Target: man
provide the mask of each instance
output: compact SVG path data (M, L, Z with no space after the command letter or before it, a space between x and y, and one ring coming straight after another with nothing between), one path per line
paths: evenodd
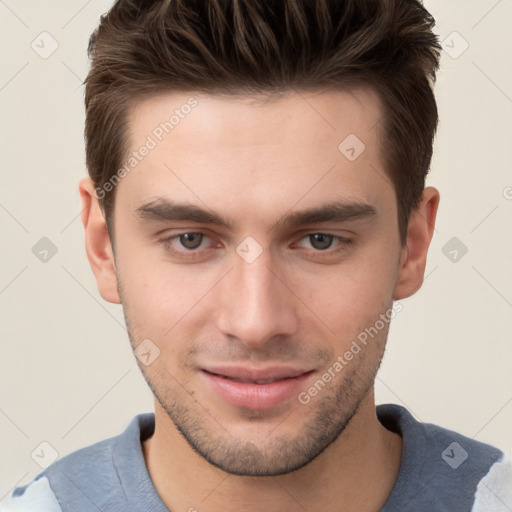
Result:
M155 413L136 416L124 433L66 456L12 494L7 510L54 511L350 511L511 511L512 464L502 451L443 428L417 422L407 410L395 405L374 406L374 380L383 355L391 319L403 309L400 302L420 289L439 202L438 190L425 186L438 112L432 89L440 55L430 14L415 0L163 1L118 0L90 40L91 69L86 81L86 155L90 177L80 182L87 253L103 299L123 306L130 339L138 364L155 396Z

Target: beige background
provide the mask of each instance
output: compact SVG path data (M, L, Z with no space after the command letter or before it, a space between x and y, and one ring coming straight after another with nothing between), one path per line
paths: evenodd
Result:
M1 328L0 445L0 499L16 485L27 481L41 470L30 454L44 452L47 459L52 453L46 442L61 456L88 444L120 433L136 413L152 410L152 398L130 352L121 309L101 300L85 255L77 183L85 174L83 136L83 91L81 84L87 73L86 47L89 35L111 0L50 1L0 0L2 64L0 72L1 144L0 228L2 233L0 287ZM437 19L437 31L446 44L436 91L441 120L429 184L439 188L442 200L423 287L415 296L402 302L404 309L393 322L384 363L377 381L377 401L405 404L419 420L438 424L509 450L512 446L512 334L512 91L512 31L512 0L429 0L425 5ZM49 238L59 251L44 264L31 251L43 236ZM453 236L469 249L455 264L442 251ZM33 40L39 52L51 49L50 36L38 36L46 30L59 45L55 52L44 60L31 46Z

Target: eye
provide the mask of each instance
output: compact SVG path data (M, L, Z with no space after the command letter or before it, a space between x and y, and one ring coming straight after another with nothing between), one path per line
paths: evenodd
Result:
M177 257L189 257L194 258L199 256L201 252L205 252L200 249L206 250L210 247L203 242L210 241L209 245L212 245L210 237L200 232L183 232L162 239L161 241L166 251Z
M309 240L312 244L315 249L324 250L329 248L332 244L334 237L330 235L322 233L317 233L309 235Z
M350 242L350 240L339 236L327 233L322 233L312 233L305 236L300 240L308 240L311 245L315 250L320 251L324 251L332 247L334 240L339 242L337 249L342 249L347 246Z
M184 233L176 237L183 246L188 249L197 249L200 245L203 240L204 235L201 233Z
M204 261L212 257L214 250L222 247L222 243L216 242L204 233L200 232L183 232L172 235L160 240L166 252L170 253L171 255L184 261L187 260L195 262ZM309 258L322 258L322 262L327 258L334 257L346 250L352 242L350 239L329 233L316 232L310 233L300 238L296 246L306 250Z

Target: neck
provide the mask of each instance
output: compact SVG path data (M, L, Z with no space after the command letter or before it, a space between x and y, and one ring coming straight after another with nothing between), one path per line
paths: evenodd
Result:
M165 411L155 401L155 431L152 437L143 442L143 452L148 470L158 494L169 510L224 512L243 510L249 512L271 512L285 510L292 512L315 511L327 512L357 510L361 512L379 510L384 504L391 493L399 471L403 441L400 436L384 428L377 419L373 391L362 402L357 412L338 439L306 466L294 472L274 477L248 477L229 474L211 465L194 451L175 427Z

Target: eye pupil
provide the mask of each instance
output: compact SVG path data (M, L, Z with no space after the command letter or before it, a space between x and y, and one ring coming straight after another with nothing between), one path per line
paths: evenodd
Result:
M193 249L197 248L201 244L203 235L200 233L186 233L182 235L180 235L180 241L184 247L189 249Z
M312 235L310 235L310 239L312 243L312 246L320 250L329 248L331 245L333 240L333 236L320 233L316 233Z

